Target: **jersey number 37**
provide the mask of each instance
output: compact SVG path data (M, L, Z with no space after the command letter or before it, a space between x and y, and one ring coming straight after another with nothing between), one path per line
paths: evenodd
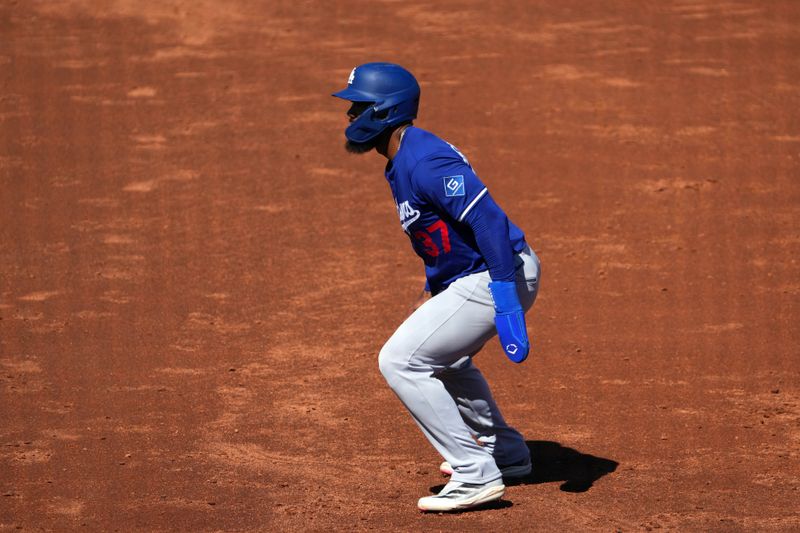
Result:
M418 230L413 233L414 237L423 245L425 253L432 257L436 257L441 253L449 253L451 249L447 225L441 219L426 228L426 231ZM438 232L441 239L441 250L432 237Z

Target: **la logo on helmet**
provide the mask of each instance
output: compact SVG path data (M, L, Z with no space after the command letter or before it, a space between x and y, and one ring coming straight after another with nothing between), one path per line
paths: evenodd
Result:
M348 85L350 85L353 83L355 75L356 68L353 68L349 76L348 81Z

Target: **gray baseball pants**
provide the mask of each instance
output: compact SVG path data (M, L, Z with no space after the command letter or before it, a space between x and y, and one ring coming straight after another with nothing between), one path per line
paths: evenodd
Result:
M487 271L458 279L445 290L428 300L404 321L382 348L379 357L379 370L432 445L453 468L452 481L481 484L502 478L497 465L513 464L529 457L529 451L521 434L507 424L493 398L487 382L471 360L487 341L496 335L493 303L488 286L491 280ZM540 275L540 261L529 247L516 256L516 283L521 304L526 311L532 306L538 291Z

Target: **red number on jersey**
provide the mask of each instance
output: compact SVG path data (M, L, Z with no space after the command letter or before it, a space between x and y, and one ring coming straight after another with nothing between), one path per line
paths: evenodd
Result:
M439 250L438 246L434 243L430 235L423 231L419 230L414 232L414 236L421 242L425 248L425 252L432 257L437 257L439 254Z
M436 231L440 231L441 233L442 245L445 253L449 253L451 250L448 231L446 224L442 220L438 220L438 221L428 227L427 231L431 234Z
M448 229L446 225L442 220L439 220L426 228L427 232L419 230L414 232L414 236L421 242L425 249L425 253L432 257L437 257L441 251L431 237L434 232L440 232L442 246L444 253L449 253L451 250Z

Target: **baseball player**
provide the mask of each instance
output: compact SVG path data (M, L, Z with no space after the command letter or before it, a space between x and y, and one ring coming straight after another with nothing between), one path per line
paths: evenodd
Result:
M527 357L529 346L524 315L536 298L540 275L539 260L528 245L521 230L500 209L463 154L451 144L413 125L419 106L420 88L412 73L393 63L367 63L354 68L346 88L332 95L350 101L349 126L345 131L347 151L362 154L374 149L389 160L384 171L395 202L400 224L425 266L427 299L403 322L379 352L379 370L432 445L445 458L439 470L452 477L439 494L420 498L417 506L424 511L453 511L471 508L501 498L505 490L503 479L527 476L531 471L531 456L522 435L505 422L485 380L472 359L488 340L497 335L507 357L519 364Z

